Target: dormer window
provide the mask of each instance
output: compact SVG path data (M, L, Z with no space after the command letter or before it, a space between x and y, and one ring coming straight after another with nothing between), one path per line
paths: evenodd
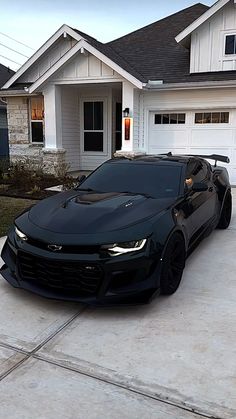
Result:
M234 35L226 35L225 40L225 55L229 55L236 54L236 34Z

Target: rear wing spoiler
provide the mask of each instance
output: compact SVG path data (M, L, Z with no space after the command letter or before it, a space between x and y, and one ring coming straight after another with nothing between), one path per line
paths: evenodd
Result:
M215 154L207 155L197 155L187 154L187 156L194 157L198 157L206 159L214 160L215 162L215 168L217 165L217 161L219 161L225 163L230 163L230 160L228 156L219 155ZM172 152L170 152L166 154L162 154L160 155L172 156Z
M214 160L215 162L215 167L217 166L217 162L219 161L225 163L230 163L230 161L229 157L221 155L213 154L211 155L193 155L193 157L198 157L206 159Z

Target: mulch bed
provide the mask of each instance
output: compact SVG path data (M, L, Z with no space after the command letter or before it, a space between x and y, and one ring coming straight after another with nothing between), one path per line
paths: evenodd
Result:
M31 190L27 190L24 186L17 186L8 180L0 180L0 196L12 197L26 199L40 200L51 196L56 194L56 191L51 191L45 190L46 188L56 186L61 182L54 179L46 178L36 182L37 187L35 191L31 186Z

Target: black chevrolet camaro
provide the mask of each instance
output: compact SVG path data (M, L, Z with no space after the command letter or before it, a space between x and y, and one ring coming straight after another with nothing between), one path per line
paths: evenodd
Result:
M13 286L25 289L49 298L77 301L96 305L121 303L127 304L148 302L155 294L160 293L169 295L176 291L180 283L187 256L196 245L216 227L223 229L228 227L231 217L232 198L228 174L225 168L211 165L201 156L175 156L170 153L166 155L146 156L131 159L125 158L117 158L107 161L82 181L75 189L57 194L40 202L17 217L2 251L3 266L1 270L2 276ZM226 156L205 156L224 162L229 162Z

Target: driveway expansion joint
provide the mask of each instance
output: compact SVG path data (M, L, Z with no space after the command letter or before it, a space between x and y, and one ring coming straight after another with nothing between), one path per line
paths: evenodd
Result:
M0 347L5 347L3 348L8 349L26 356L23 359L18 362L4 373L0 375L0 381L1 381L9 375L24 363L36 354L37 351L39 350L52 339L62 331L66 329L74 320L88 308L88 306L83 306L80 310L69 319L65 322L56 330L52 333L31 351L28 351L22 348L19 348L9 344L3 343L5 342L0 342Z
M199 416L199 418L214 419L224 419L224 418L212 415L197 409L197 407L192 407L186 403L182 404L172 400L168 397L165 398L161 397L157 394L151 394L137 389L131 386L127 385L107 379L98 375L83 371L78 368L74 368L71 366L67 366L57 361L45 358L44 356L36 353L32 355L33 358L38 360L64 369L96 380L113 386L127 391L128 392L133 393L148 399L154 400L163 404L175 407L179 409Z

